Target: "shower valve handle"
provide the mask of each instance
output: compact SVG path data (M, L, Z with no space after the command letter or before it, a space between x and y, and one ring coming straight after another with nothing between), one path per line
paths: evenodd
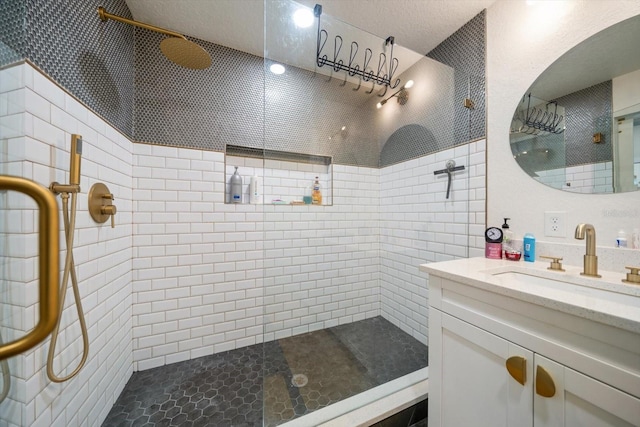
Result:
M106 215L110 215L111 219L111 228L115 228L115 215L117 211L117 209L115 205L107 205L101 207L101 212Z
M102 183L96 183L91 188L89 192L88 202L89 206L89 212L94 221L101 223L106 222L110 216L111 222L111 227L115 228L115 219L114 217L117 211L117 207L111 203L114 199L113 193L110 192L107 186Z

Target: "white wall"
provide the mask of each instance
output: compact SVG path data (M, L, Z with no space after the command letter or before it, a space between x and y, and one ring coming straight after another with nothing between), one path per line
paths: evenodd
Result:
M621 110L640 104L640 70L635 71L612 79L612 108L614 115Z
M520 237L526 232L531 232L541 241L584 244L573 239L573 230L576 224L585 222L593 224L597 231L599 246L611 246L620 228L632 229L640 224L640 192L600 195L574 194L553 189L531 179L515 162L509 147L509 127L514 110L525 91L546 68L570 48L591 35L615 23L640 13L640 2L634 1L589 0L545 1L531 2L519 1L498 1L489 8L487 14L487 96L488 104L487 217L488 225L500 225L503 217L510 216L514 232ZM544 238L544 212L548 211L567 211L567 236L563 238ZM611 208L617 211L611 216Z
M449 260L463 257L483 255L484 241L474 236L483 236L485 219L484 213L485 209L485 141L481 140L462 146L404 162L381 169L380 183L380 265L381 311L384 317L423 343L428 344L428 276L418 271L418 266L423 263ZM447 174L435 176L433 172L444 168L448 159L454 159L457 165L464 165L466 169L455 173L452 181L450 198L446 200Z
M15 426L55 426L100 425L132 373L131 322L131 142L29 65L23 64L0 71L0 141L4 150L0 173L17 175L31 179L46 187L53 181L68 182L70 135L77 132L83 136L83 147L81 187L78 203L74 253L77 273L89 333L90 349L87 363L78 376L62 384L51 383L47 377L45 365L50 340L23 354L10 359L12 385L8 399L0 405L0 425ZM5 340L18 338L35 325L37 314L37 215L34 204L14 204L19 198L3 194L0 206L11 211L1 216L12 221L2 223L2 291L9 289L9 295L3 295L0 311L20 314L11 331L3 321L2 330ZM53 370L59 375L76 367L82 351L79 328L72 293L68 290ZM88 215L87 192L95 182L105 182L114 195L117 208L116 228L110 229L109 223L97 225ZM66 249L61 231L61 272ZM8 158L15 160L9 167L6 162Z

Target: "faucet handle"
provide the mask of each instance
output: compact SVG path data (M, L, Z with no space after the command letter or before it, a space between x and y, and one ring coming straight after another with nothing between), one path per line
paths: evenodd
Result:
M566 271L562 268L562 264L560 261L564 260L563 259L562 257L546 256L541 255L540 258L548 259L552 260L549 267L547 269L555 271Z
M626 274L626 279L623 279L622 282L627 283L636 284L640 284L640 267L632 267L626 266L625 268L630 270L630 272Z

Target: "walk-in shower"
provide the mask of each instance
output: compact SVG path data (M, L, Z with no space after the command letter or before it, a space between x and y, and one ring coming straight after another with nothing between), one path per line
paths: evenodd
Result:
M71 298L64 303L57 347L46 343L8 360L13 384L0 408L0 425L148 425L281 426L316 425L358 411L378 421L407 406L407 424L425 415L414 405L424 398L428 372L428 279L417 270L420 263L469 256L470 221L483 222L483 165L482 141L472 141L471 117L484 103L468 91L477 78L403 46L403 39L392 34L370 34L332 17L330 4L320 10L286 0L264 1L264 51L250 53L188 36L210 54L216 66L198 69L174 66L157 47L167 35L100 20L95 8L77 0L64 0L70 7L45 13L31 2L12 0L24 5L15 28L37 28L43 32L24 39L28 56L0 67L0 133L9 142L0 149L0 174L25 176L45 188L53 181L66 182L77 148L71 146L72 135L82 134L82 192L67 195L77 200L75 247L69 261L62 246L54 270L60 275L69 263L66 282L76 276L88 333L89 353L79 375L58 385L47 378L46 352L55 352L55 372L70 372L83 363L83 337ZM37 207L0 192L0 334L9 341L32 329L38 313L35 237ZM103 225L93 222L91 199L119 201L114 229L105 210ZM240 203L228 203L229 181L236 167L243 180ZM118 16L148 18L119 0L104 5ZM301 10L313 17L311 26L299 26L289 18ZM415 394L398 405L383 402L404 392ZM460 50L445 43L438 53L457 57ZM47 54L55 40L63 59ZM72 236L55 226L54 234L63 241ZM313 205L315 187L320 187L323 202ZM474 99L477 110L464 108L464 98ZM433 174L455 161L450 174ZM101 182L109 186L96 194L90 190ZM243 2L199 2L203 5L239 4ZM483 27L466 39L482 39ZM282 66L280 75L269 71L274 63Z

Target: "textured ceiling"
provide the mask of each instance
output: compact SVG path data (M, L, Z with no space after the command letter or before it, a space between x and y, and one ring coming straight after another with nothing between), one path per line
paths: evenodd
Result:
M398 44L422 54L427 53L463 25L497 0L322 0L323 13L339 19L383 38L393 35ZM264 20L264 0L126 0L134 19L180 32L197 38L257 55L263 56ZM318 0L299 0L300 4L313 7Z

